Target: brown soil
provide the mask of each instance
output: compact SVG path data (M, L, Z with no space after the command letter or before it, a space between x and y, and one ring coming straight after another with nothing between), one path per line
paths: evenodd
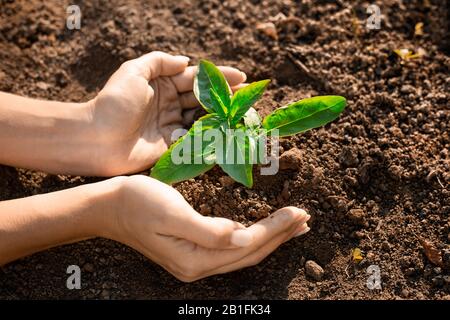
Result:
M199 57L238 67L247 73L250 80L273 78L269 90L256 107L263 115L290 101L318 94L340 94L348 97L348 107L341 117L330 125L282 141L284 169L274 176L263 176L255 169L255 187L251 190L237 184L228 185L219 168L176 186L193 206L200 211L250 223L287 204L306 208L313 216L311 233L286 244L256 267L187 284L180 282L133 250L111 241L96 239L49 250L10 264L0 272L0 298L167 298L394 299L450 299L449 269L431 264L417 237L427 240L443 253L448 266L448 250L450 246L449 78L448 9L444 0L380 1L382 17L381 31L365 29L366 8L372 1L282 0L214 1L91 1L80 4L83 16L81 32L65 29L66 1L0 1L0 90L46 99L82 101L92 97L121 62L152 50L190 55L195 63ZM56 176L3 166L0 170L0 201L68 188L97 180L93 178ZM257 22L267 22L280 13L299 18L277 21L278 41L255 29ZM67 290L65 286L67 265L82 265L82 290ZM366 287L367 267L374 264L380 267L383 290L370 290ZM426 49L426 56L402 62L392 51L401 48ZM316 261L326 271L320 282L304 274L306 260ZM351 263L351 249L359 247L365 260L358 264ZM423 35L414 36L414 27L417 22L424 22Z

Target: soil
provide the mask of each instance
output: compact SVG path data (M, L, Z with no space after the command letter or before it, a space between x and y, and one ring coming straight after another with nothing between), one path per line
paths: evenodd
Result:
M450 299L448 252L450 245L450 142L448 6L441 0L377 1L382 12L381 30L369 30L365 26L369 1L286 0L210 1L167 0L163 1L71 1L79 4L83 15L81 30L68 30L65 26L67 1L0 1L0 90L43 99L82 101L93 97L121 62L152 50L189 55L195 64L199 58L207 58L219 64L235 66L246 72L250 81L266 78L273 79L268 91L255 108L264 115L293 100L321 94L339 94L348 97L348 106L340 118L323 128L281 140L283 169L276 176L262 176L255 167L255 186L251 190L225 179L223 172L217 168L195 179L180 183L176 187L197 210L250 224L280 207L291 205L305 208L312 216L310 233L285 244L259 265L229 274L216 276L189 284L182 283L132 249L108 240L96 239L47 250L8 265L0 271L0 299L46 298L107 299L210 298L287 299ZM0 166L0 201L63 189L99 180L98 178L60 176ZM82 266L82 290L66 290L66 267L74 264ZM419 239L428 241L445 261L436 266L428 259ZM370 290L367 286L372 264L379 268L382 288ZM405 48L426 53L421 57L403 60L393 50ZM272 21L278 33L263 33L255 25ZM415 24L423 21L423 35L415 35ZM351 257L354 248L360 248L363 260ZM305 272L305 262L315 267Z

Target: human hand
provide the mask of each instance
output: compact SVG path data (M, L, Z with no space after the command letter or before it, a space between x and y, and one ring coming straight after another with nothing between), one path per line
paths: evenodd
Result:
M101 159L99 166L93 170L93 174L103 176L110 176L141 171L153 165L171 143L170 138L174 129L181 128L186 118L183 111L194 108L199 105L192 91L196 67L187 67L189 58L184 56L174 56L161 52L156 51L126 62L113 74L104 87L95 98L88 103L91 116L92 141L97 146L95 160ZM230 84L235 89L246 80L245 74L235 68L227 67L220 67Z
M108 237L132 247L163 267L177 278L185 282L189 282L216 274L224 273L254 265L261 261L280 245L295 236L308 232L309 228L306 223L310 216L303 210L293 207L287 207L279 210L268 217L247 228L239 223L223 218L202 216L193 209L175 189L147 176L138 175L125 178L116 201L112 232Z

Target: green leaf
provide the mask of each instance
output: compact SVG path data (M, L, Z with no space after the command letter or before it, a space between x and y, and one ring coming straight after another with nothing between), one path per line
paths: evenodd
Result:
M194 79L194 85L193 90L197 99L204 108L210 113L214 112L222 116L227 114L227 110L230 105L231 97L231 90L223 74L212 62L205 60L200 60L197 73Z
M217 114L223 119L227 118L226 117L227 108L224 104L219 96L213 88L210 88L211 100L212 103L214 107L214 110L217 110Z
M281 108L277 109L273 113L268 115L263 121L263 126L269 133L274 129L279 129L279 136L287 136L306 131L310 129L322 126L337 118L344 109L346 105L346 99L341 96L318 96L310 98L304 99Z
M214 159L214 140L210 141L203 141L202 137L200 144L196 147L193 138L202 134L207 130L219 128L221 122L215 114L209 114L196 121L188 132L176 142L163 154L159 160L151 170L151 177L155 178L167 184L171 184L193 178L209 170L214 167L215 163L206 163L205 159ZM185 159L187 163L182 163L174 162L173 154L174 152Z
M236 124L253 105L262 95L270 80L262 80L257 82L254 82L238 90L233 96L231 101L231 105L229 113L232 120L232 124Z
M224 133L224 149L221 154L225 156L217 155L219 165L223 170L227 174L236 181L244 185L249 188L251 188L253 184L252 170L253 164L250 159L250 145L249 140L245 133L245 129L239 129L234 131L234 133Z

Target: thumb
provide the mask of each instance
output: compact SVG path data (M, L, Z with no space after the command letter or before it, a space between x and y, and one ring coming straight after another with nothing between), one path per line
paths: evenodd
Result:
M185 222L180 224L180 228L176 231L177 236L197 244L206 248L213 248L224 249L249 246L253 241L253 236L251 232L240 223L225 218L215 217L205 217L193 210L193 212Z
M189 61L189 57L180 55L175 56L159 51L153 51L142 56L125 62L122 67L126 72L135 74L143 77L149 81L158 77L159 76L171 76L179 73L185 70Z

